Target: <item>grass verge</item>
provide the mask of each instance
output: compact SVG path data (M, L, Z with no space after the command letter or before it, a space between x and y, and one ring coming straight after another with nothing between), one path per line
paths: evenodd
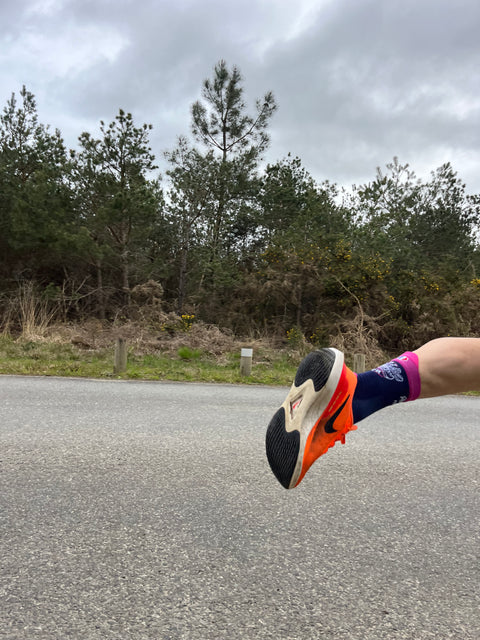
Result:
M242 384L290 385L299 362L298 355L272 351L255 353L251 375L247 377L240 375L240 353L225 353L220 360L199 350L190 351L180 350L176 356L164 354L137 354L130 350L128 356L126 372L117 375L113 373L113 347L90 350L84 350L70 344L15 340L5 335L0 337L0 374L21 375L38 375L72 377L179 381Z

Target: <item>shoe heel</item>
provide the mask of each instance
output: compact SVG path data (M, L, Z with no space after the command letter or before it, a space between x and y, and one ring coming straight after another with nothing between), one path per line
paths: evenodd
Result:
M300 364L295 377L295 386L300 387L306 380L311 379L313 382L315 391L317 392L324 387L329 377L337 356L337 352L332 349L325 348L317 351L312 352L306 356Z

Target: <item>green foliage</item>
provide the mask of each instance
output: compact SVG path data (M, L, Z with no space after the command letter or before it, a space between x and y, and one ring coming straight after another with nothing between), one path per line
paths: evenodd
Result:
M136 126L130 113L121 110L110 124L100 123L100 136L82 132L78 150L67 155L60 133L38 122L35 98L25 87L8 101L0 118L0 293L1 329L34 338L45 333L53 320L95 316L101 319L143 318L163 336L188 333L197 319L245 335L274 335L281 344L303 350L306 336L312 344L325 344L340 334L344 344L379 344L387 353L413 347L439 335L476 335L480 333L480 253L479 249L480 195L467 195L465 186L448 162L422 180L396 158L366 184L354 187L348 195L327 181L316 183L298 157L288 156L263 168L260 162L269 142L268 127L277 105L270 91L250 109L246 108L241 71L220 61L202 87L200 99L191 106L192 144L184 137L168 154L165 188L155 176L156 162L149 144L151 125ZM154 281L163 293L153 301L136 295L147 284ZM188 357L192 365L200 367L202 357Z
M290 329L286 331L286 336L289 346L295 349L303 346L305 342L305 338L300 328L295 326Z
M157 168L148 141L151 124L135 127L132 115L122 110L108 126L101 120L100 126L101 138L95 139L87 132L82 133L79 139L81 149L79 153L72 152L72 175L77 198L79 232L84 231L81 248L87 261L94 267L97 281L97 297L100 314L104 318L106 311L106 278L111 274L118 284L114 286L112 278L108 283L119 300L125 305L129 304L132 285L156 275L151 268L142 269L143 264L152 266L152 255L156 249L156 241L160 236L162 196L158 181L149 179L149 174Z
M202 353L199 349L193 349L187 346L183 346L178 349L177 353L179 357L183 360L196 360L201 357Z
M0 267L5 277L10 278L14 264L20 263L23 270L29 270L30 275L44 277L46 272L52 272L63 258L68 247L67 236L68 227L72 220L71 193L68 187L68 168L66 152L59 130L51 133L47 127L39 123L34 96L24 86L20 93L20 104L15 94L11 96L0 117Z
M222 60L214 67L213 78L204 80L201 100L194 102L191 110L193 135L207 150L204 154L192 149L187 153L174 153L169 158L176 164L174 176L175 195L180 196L184 210L175 209L176 214L180 213L182 246L180 265L179 310L181 311L186 289L187 274L199 301L203 304L209 319L214 320L219 304L223 305L226 290L231 291L237 282L238 263L254 242L258 224L258 206L256 194L258 187L257 171L259 162L269 142L267 130L269 122L276 109L276 104L271 91L255 103L255 115L248 114L243 97L242 77L238 68L228 69L226 62ZM196 181L185 175L193 162L198 169ZM201 239L202 247L195 247L195 238ZM179 171L178 157L182 159L183 171ZM195 264L195 270L189 272L188 263Z
M229 70L225 61L221 60L214 68L214 74L212 79L206 79L203 84L202 96L203 100L195 102L192 107L192 130L195 138L206 145L221 152L223 161L232 152L249 156L258 156L267 148L269 141L267 130L268 123L277 107L272 93L268 92L263 98L256 101L256 114L252 116L246 113L243 98L242 75L236 66Z
M195 320L195 315L193 314L182 314L180 318L180 322L181 330L185 331L186 332L190 331L192 327Z

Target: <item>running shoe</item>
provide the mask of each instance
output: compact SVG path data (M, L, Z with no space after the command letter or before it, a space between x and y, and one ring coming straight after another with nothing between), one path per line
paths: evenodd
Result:
M346 432L358 428L353 424L352 401L358 377L344 364L344 353L332 348L326 348L309 353L301 363L296 373L294 382L282 406L275 414L269 424L266 435L266 452L271 469L281 484L287 489L296 487L315 460L322 455L339 440L344 444Z

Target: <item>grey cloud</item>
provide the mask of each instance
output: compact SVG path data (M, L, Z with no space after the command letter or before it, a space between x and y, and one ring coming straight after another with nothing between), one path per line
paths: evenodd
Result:
M480 4L475 0L459 0L455 4L442 0L354 0L297 0L240 0L228 4L219 0L119 0L113 4L104 0L43 0L44 12L28 13L34 0L24 0L13 8L0 8L0 37L7 47L20 46L27 34L41 34L55 40L62 31L71 35L71 42L58 41L78 65L62 72L51 68L42 71L27 55L18 64L0 52L0 61L9 67L0 82L0 95L7 97L27 79L38 98L39 109L47 121L62 130L71 146L82 129L96 127L100 119L111 120L121 107L133 113L137 121L153 123L152 145L157 155L175 143L176 136L189 133L189 105L200 96L201 84L220 57L239 66L244 76L247 104L272 89L280 107L271 125L272 145L266 160L276 161L290 152L301 157L307 169L319 180L326 179L348 185L373 178L376 166L386 164L396 154L402 162L409 162L413 169L434 170L442 161L451 161L471 191L480 192L480 99L478 30L480 25Z
M407 158L415 169L415 157L423 158L429 151L432 159L453 160L462 156L462 150L478 150L479 134L479 94L478 71L480 59L473 24L478 24L480 6L464 2L459 11L442 2L402 3L358 2L349 10L353 3L338 2L319 16L317 22L302 39L271 54L270 70L282 68L282 76L278 78L277 91L282 109L279 114L277 146L289 148L300 155L307 166L320 176L339 180L346 181L355 174L361 178L373 174L372 161L382 165L396 155ZM453 108L456 99L473 105L468 118L464 118ZM480 184L473 175L474 189Z

